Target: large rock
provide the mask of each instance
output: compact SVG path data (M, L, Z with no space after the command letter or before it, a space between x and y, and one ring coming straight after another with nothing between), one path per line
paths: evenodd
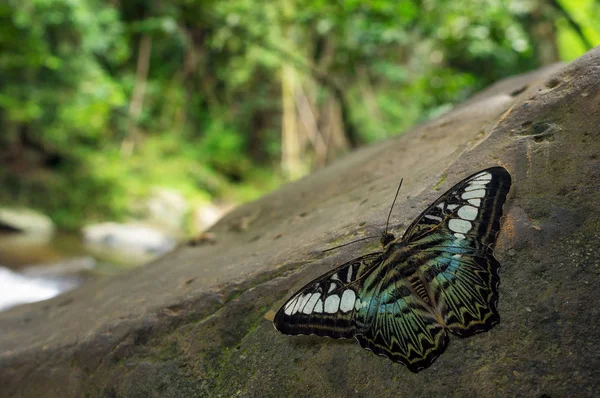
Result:
M212 229L211 240L204 245L186 246L146 266L123 275L94 282L46 302L18 307L0 315L0 383L3 396L209 397L408 396L412 397L461 396L594 397L600 391L599 308L600 256L600 49L596 49L567 67L556 66L500 82L444 116L401 136L355 152L329 167L229 214ZM278 334L267 319L302 284L349 259L377 249L376 240L322 253L324 249L381 231L398 181L404 176L404 185L393 215L393 229L399 233L437 196L464 176L491 165L503 165L512 173L513 181L496 250L501 266L500 305L501 323L489 331L467 339L452 338L449 348L431 367L415 375L400 365L362 350L356 342L304 336L291 337Z
M34 210L25 208L18 208L0 207L0 231L16 232L30 234L41 235L50 237L54 231L54 225L51 219L47 216Z
M112 222L105 222L86 226L82 230L83 241L88 251L100 259L118 264L129 264L133 265L142 264L155 258L173 249L176 243L174 238L159 230L149 226L137 224L123 224Z
M185 220L190 207L184 196L179 191L158 187L154 187L150 192L149 196L141 202L140 215L144 223L158 227L174 235L182 235L185 229Z

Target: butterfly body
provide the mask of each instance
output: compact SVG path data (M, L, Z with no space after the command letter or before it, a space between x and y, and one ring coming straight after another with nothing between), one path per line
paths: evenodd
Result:
M449 341L449 333L464 336L487 330L500 321L497 309L499 279L498 274L499 265L492 252L499 226L502 207L510 186L510 176L504 168L496 167L476 173L457 184L426 209L409 227L401 239L395 239L387 232L382 235L383 251L365 255L342 265L309 283L285 303L275 316L274 326L284 334L313 334L338 338L356 337L362 347L406 365L413 373L426 368L444 351Z

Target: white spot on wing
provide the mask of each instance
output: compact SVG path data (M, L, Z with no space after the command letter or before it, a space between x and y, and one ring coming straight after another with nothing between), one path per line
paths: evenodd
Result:
M285 307L284 312L286 315L290 315L293 313L293 309L294 307L297 303L298 298L296 297L295 299L288 302Z
M346 312L350 311L354 307L356 299L356 296L353 290L349 289L345 291L344 291L343 295L342 295L340 307L341 311Z
M339 296L335 295L330 295L332 296L327 297L324 304L324 308L325 312L329 313L333 313L337 312L338 308L339 308L340 300Z
M470 191L478 189L485 189L486 184L471 183L463 190L468 191Z
M461 195L461 198L465 200L473 198L480 198L484 197L485 193L485 190L483 189L480 189L476 190L465 192Z
M439 208L442 210L444 209L444 202L440 202L438 205L435 206Z
M454 236L458 239L466 239L466 236L464 234L460 233L454 233Z
M353 267L351 264L348 269L347 280L348 283L351 282L352 279Z
M467 233L471 228L471 223L468 221L463 220L459 219L451 219L448 223L449 228L454 232L459 233Z
M330 279L340 281L340 280L337 273L336 273L332 275Z
M316 303L319 299L321 295L320 293L315 293L314 295L313 293L305 306L302 311L303 313L308 314L312 313Z
M298 312L302 312L304 309L307 303L312 295L309 293L310 294L303 295L300 299L300 304L297 310Z
M468 202L469 203L474 206L477 207L479 207L481 204L481 199L469 199Z
M323 301L320 299L318 299L313 311L313 312L318 313L322 313L323 311Z
M471 221L476 219L478 211L477 208L469 205L466 205L459 208L458 213L457 213L460 218L467 220L471 220Z
M291 312L292 315L296 313L299 309L301 299L301 295L298 295L295 300L295 304Z
M367 307L368 303L367 301L362 301L359 299L357 299L355 303L355 309L358 310L362 309L363 308Z
M442 220L442 218L440 217L427 214L427 215L423 216L426 218L431 219L435 221L441 222Z
M458 205L456 204L451 204L453 205L448 205L447 208L451 211L452 211L458 207Z
M490 173L486 172L476 175L473 179L474 180L488 182L492 180L492 177Z
M334 289L335 291L336 285L333 283L331 283L329 288L328 293L331 293Z

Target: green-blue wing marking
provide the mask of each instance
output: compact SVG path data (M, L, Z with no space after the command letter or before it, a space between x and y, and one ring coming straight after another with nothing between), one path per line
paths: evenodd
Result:
M439 272L430 282L438 305L438 310L442 314L446 327L453 333L464 337L488 330L500 321L497 308L499 279L498 270L500 265L493 256L474 256L464 255L459 258L449 258L442 255L434 266Z
M427 367L445 350L448 343L448 337L447 333L437 320L435 313L411 290L411 283L393 269L383 275L380 272L377 300L370 301L376 303L376 307L364 307L355 314L356 319L369 319L364 324L370 326L362 329L358 327L356 337L362 347L368 349L377 354L385 356L396 362L400 362L407 366L413 373Z

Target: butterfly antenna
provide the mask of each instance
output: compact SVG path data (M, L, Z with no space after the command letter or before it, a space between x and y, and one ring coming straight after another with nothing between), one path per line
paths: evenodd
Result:
M370 236L362 238L361 238L347 243L330 248L322 251L323 253L334 250L338 248L353 244L354 243L365 240L369 239L378 238L378 236Z
M398 187L391 207L386 221L386 226L385 230L380 238L384 247L391 241L395 238L393 235L388 233L389 222L393 208L397 199L401 187L403 182L402 178ZM340 245L327 249L322 251L323 253L358 242L369 239L377 238L379 236L370 236L359 239Z
M396 201L401 187L403 182L403 179L401 179L400 183L397 189L397 191L389 212L386 223L386 227L384 233L382 234L387 235L388 232L389 222L392 212L394 206Z

